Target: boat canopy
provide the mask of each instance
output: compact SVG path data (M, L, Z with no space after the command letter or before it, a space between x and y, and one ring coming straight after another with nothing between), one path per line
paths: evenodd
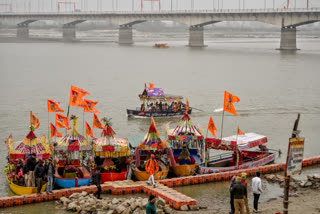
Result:
M267 143L267 137L265 136L254 133L246 133L243 135L233 135L228 137L224 137L221 141L221 139L213 138L206 138L205 140L207 149L226 150L230 151L243 150L251 148Z
M146 88L144 92L144 93L139 95L140 100L144 101L147 100L158 100L170 102L174 101L178 102L183 99L183 97L178 95L175 95L165 94L162 88Z
M192 139L192 135L193 136L197 137L197 140L202 140L203 138L203 137L201 133L198 128L194 125L193 124L187 112L186 112L176 127L171 133L168 137L169 140L171 140L188 141Z

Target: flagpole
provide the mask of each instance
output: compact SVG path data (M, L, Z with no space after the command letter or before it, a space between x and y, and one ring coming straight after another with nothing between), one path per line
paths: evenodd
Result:
M85 128L84 130L85 123L84 120L85 122L84 114L85 116L84 112L84 108L83 110L83 134L85 137Z
M49 136L50 125L49 122L49 110L48 113L48 141L50 139Z
M223 129L224 115L224 109L223 111L222 117L221 130L221 138L222 140Z

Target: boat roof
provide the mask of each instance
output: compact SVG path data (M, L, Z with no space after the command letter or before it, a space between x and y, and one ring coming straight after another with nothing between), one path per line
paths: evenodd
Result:
M140 99L161 99L165 100L170 99L179 99L177 100L183 99L183 96L178 95L166 94L164 92L162 88L146 88L147 95L139 94Z
M265 143L267 143L267 137L259 134L253 133L246 133L243 135L234 135L220 139L214 138L206 138L206 148L210 149L225 150L230 150L234 151L238 148L239 150L243 150L256 147Z

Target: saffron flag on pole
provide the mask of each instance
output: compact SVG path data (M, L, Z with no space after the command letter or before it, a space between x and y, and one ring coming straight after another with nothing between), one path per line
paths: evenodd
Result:
M149 81L149 89L153 89L155 85L154 83L150 83Z
M186 109L185 113L188 113L189 109L189 102L187 98L186 101Z
M96 114L94 114L93 121L93 128L105 129L105 128L104 124L103 126L100 120Z
M86 136L90 136L90 137L94 138L94 135L93 130L86 121L85 123L86 127Z
M39 120L32 112L31 110L30 115L30 124L36 128L34 129L38 129L40 124Z
M51 123L50 122L51 126L51 137L62 137L62 134L58 132L57 128Z
M96 102L89 100L84 99L84 106L85 104L84 108L84 112L94 113L96 114L100 114L100 112L93 107L97 104L98 104L97 100Z
M47 100L48 112L64 112L64 110L62 110L59 106L60 102L58 102L54 100L49 100L49 99Z
M71 85L70 95L69 104L71 106L82 108L84 107L84 102L82 98L86 95L90 95L90 93L82 89Z
M212 117L210 117L208 125L208 130L212 133L213 137L216 137L215 131L217 131L216 127L213 121Z
M226 91L224 93L224 100L223 111L226 111L235 115L238 115L233 105L234 102L238 102L241 100L238 97L231 94Z
M70 129L69 125L69 121L68 117L64 116L65 115L59 114L57 112L56 116L55 125L58 128L63 128Z
M237 135L245 135L245 133L240 130L238 126L237 128Z

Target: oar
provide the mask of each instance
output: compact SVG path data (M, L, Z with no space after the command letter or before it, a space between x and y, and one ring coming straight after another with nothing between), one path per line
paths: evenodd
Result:
M205 111L200 109L193 107L190 108L203 112Z

